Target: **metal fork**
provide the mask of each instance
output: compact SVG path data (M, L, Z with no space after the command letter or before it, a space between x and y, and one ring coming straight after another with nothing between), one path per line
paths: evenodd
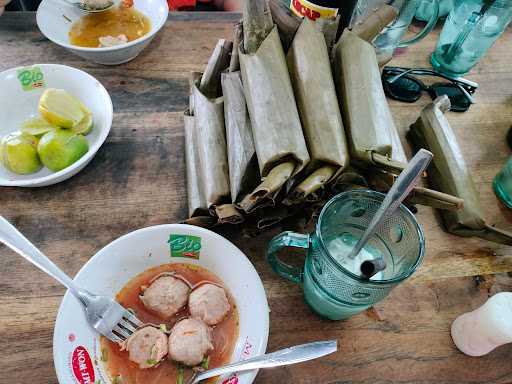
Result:
M121 342L127 339L139 327L143 324L133 313L126 309L110 297L95 295L77 286L71 278L70 278L2 216L0 216L0 241L65 286L73 296L75 296L83 306L87 320L91 327L104 336L114 342Z

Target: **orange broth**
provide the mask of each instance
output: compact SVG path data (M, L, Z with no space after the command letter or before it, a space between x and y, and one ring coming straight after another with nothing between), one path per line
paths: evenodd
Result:
M174 272L182 276L190 282L193 286L202 281L210 281L222 285L226 291L231 307L229 314L222 322L214 327L212 332L214 349L209 354L209 368L219 367L228 363L232 355L239 333L239 320L238 311L233 298L219 278L208 270L191 264L176 263L163 265L149 269L130 280L118 294L116 298L124 307L133 309L139 319L145 323L165 324L170 331L175 323L189 315L187 306L171 319L164 320L154 313L145 308L139 297L141 286L148 285L153 278L162 272ZM140 369L136 363L130 362L127 351L120 351L119 345L101 337L100 344L105 366L111 378L121 376L120 384L176 384L178 371L177 364L166 358L158 367L147 369ZM193 373L191 368L185 367L184 373L185 382ZM213 378L211 382L216 382Z
M123 6L119 6L107 11L96 13L91 13L82 17L73 23L69 32L69 39L72 44L77 46L95 48L100 47L99 38L103 36L111 36L116 37L123 34L127 37L128 43L145 35L151 31L151 22L149 18L132 7L128 8Z

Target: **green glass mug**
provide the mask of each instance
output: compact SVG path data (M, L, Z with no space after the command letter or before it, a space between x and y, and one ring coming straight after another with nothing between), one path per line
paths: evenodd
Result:
M425 244L423 232L413 214L403 205L381 225L375 234L355 260L344 258L362 235L381 204L385 195L373 191L360 190L346 192L336 196L325 205L318 219L315 232L309 235L284 232L272 239L267 250L267 259L273 270L281 276L295 283L302 285L306 303L321 316L334 320L345 319L366 309L385 298L394 287L412 275L419 266L424 256ZM276 254L285 247L303 248L308 250L304 266L299 268L291 266L281 261ZM359 272L360 263L365 260L384 258L387 268L370 279L361 276Z

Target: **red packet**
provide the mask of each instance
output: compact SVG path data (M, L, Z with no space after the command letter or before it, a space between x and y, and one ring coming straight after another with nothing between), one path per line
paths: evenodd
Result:
M174 11L179 10L183 8L192 8L196 6L196 0L168 0L169 10Z

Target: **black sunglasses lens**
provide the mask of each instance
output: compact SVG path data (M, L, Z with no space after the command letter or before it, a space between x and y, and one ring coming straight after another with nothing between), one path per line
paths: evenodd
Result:
M383 75L383 83L385 92L388 96L397 100L408 102L414 102L418 100L421 96L422 88L420 84L415 80L409 77L405 76L400 77L396 81L392 82L389 81L390 78L394 77L394 75Z
M458 112L463 112L468 110L471 104L467 97L463 92L457 85L453 84L438 83L431 86L430 91L431 97L434 99L440 96L445 95L449 97L451 104L451 110Z

